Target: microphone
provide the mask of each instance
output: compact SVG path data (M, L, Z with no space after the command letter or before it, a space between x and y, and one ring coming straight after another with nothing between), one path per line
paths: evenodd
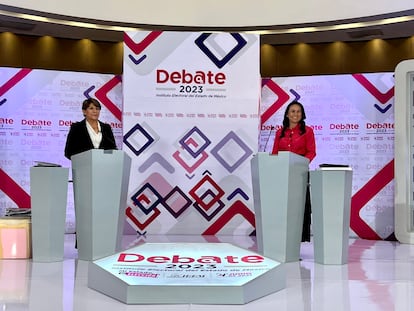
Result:
M267 145L269 141L271 136L272 136L272 133L276 127L272 126L270 132L269 130L269 134L266 140L266 141L263 151L264 152L266 151Z

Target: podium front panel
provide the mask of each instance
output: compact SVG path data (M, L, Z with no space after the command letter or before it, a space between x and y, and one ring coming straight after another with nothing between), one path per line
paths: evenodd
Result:
M94 149L82 153L72 157L72 164L74 188L77 241L78 253L78 258L85 260L93 260L110 255L120 250L124 224L131 160L122 150L107 150Z
M252 158L251 163L254 202L256 225L256 233L259 252L268 257L281 262L299 261L299 256L302 231L308 168L308 159L290 152L279 152L279 155L270 155L266 153L258 153Z

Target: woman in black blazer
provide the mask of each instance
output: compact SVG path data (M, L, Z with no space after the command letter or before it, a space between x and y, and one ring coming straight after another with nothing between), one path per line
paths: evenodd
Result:
M99 101L93 98L87 98L82 104L82 111L85 119L79 122L72 123L67 138L64 154L69 160L73 155L92 149L96 149L113 150L117 148L114 136L110 125L99 121L99 119L101 108Z

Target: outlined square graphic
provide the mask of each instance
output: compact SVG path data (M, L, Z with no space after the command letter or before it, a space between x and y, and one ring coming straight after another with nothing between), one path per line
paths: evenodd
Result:
M183 136L184 137L179 140L180 145L186 150L195 158L203 152L211 142L207 137L199 128L195 127L194 127Z
M127 132L124 136L124 144L127 145L130 150L137 156L139 156L146 149L155 141L154 138L139 124L137 124Z
M246 143L232 131L224 137L211 151L211 154L231 173L235 171L253 152ZM231 142L232 144L230 145L239 147L241 154L238 159L231 159L225 156L226 150L229 146ZM236 154L233 150L226 153L233 155Z
M246 47L247 42L241 35L237 33L223 34L218 34L204 33L195 40L195 44L205 53L218 68L223 68L245 45ZM219 54L217 50L213 52L208 46L208 41L210 40L215 41L216 36L222 36L225 35L230 35L235 39L236 43L232 49L228 53L224 55L217 55ZM215 42L212 42L212 45L216 45Z
M144 213L148 215L162 200L162 196L155 189L151 184L147 183L146 182L131 198L131 199L135 206L139 207Z
M206 211L224 196L225 192L223 190L210 176L206 175L189 191L189 194L195 199L196 203L200 205ZM208 195L211 199L207 201L204 200Z
M196 203L193 204L194 207L206 220L211 221L225 206L225 204L220 200L219 199L216 203L216 206L213 208L211 208L207 211L198 204ZM207 196L207 191L206 194Z
M164 205L167 210L176 218L180 216L192 203L192 202L178 186L175 186L170 193L167 194L164 199Z

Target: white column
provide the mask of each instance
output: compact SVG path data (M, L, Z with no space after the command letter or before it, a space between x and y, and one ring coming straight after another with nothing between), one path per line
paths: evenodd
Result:
M346 264L348 259L350 212L352 185L352 168L331 168L321 169L310 172L312 216L312 225L313 239L315 262L323 264Z
M62 261L64 254L64 241L66 213L69 168L57 167L30 167L30 174L31 211L32 223L32 237L33 261L44 262Z

